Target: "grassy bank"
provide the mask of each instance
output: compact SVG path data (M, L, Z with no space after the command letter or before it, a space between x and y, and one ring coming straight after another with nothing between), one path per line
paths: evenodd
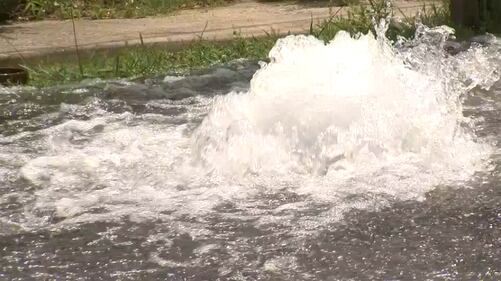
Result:
M30 84L34 86L41 87L74 82L89 78L101 78L105 79L146 77L171 72L182 72L221 63L225 63L239 58L250 59L264 59L278 37L271 34L265 37L245 39L237 36L230 42L223 44L198 40L179 51L173 51L145 46L131 47L111 56L97 55L84 59L79 66L76 60L70 62L29 64L24 66L29 70L31 79ZM392 12L382 1L373 1L373 6L363 7L353 7L348 17L338 18L335 11L330 19L317 26L311 26L309 33L325 41L331 40L339 30L346 30L353 34L360 33L366 33L373 28L372 19L379 19L388 17ZM430 26L448 24L448 9L439 7L431 7L422 13L419 20ZM408 18L400 22L392 22L388 32L389 38L394 38L398 35L408 37L414 34L415 19Z
M130 47L110 56L99 53L90 57L83 59L80 66L75 59L71 62L49 63L41 62L35 65L24 65L29 72L31 85L41 87L74 82L86 79L100 78L104 79L123 78L138 78L173 72L183 73L189 70L203 68L211 65L226 63L240 58L251 59L260 59L265 58L267 54L276 41L277 37L270 35L264 38L250 38L246 39L238 37L225 44L203 41L195 41L179 51L173 51L162 49L157 47L141 46Z
M125 18L135 18L169 13L181 9L216 6L226 4L234 0L75 0L0 0L0 20L8 18L24 20L55 19L85 18L96 19Z
M98 19L123 18L135 18L170 13L177 10L204 7L211 7L218 6L233 2L235 0L75 0L0 0L0 21L9 19L20 20L61 19L81 18ZM317 3L322 1L324 5L342 6L358 4L365 0L315 0ZM257 0L264 2L287 2L308 4L311 0Z

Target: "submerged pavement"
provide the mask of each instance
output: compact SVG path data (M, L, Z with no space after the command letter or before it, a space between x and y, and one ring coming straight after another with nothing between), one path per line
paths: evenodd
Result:
M208 9L185 10L172 15L136 19L80 20L76 21L76 31L79 48L85 51L100 49L112 49L141 44L141 36L144 44L162 44L174 48L181 46L186 43L203 38L207 40L229 40L237 34L244 37L263 36L269 33L280 34L308 32L312 21L316 24L320 23L334 14L338 16L347 16L349 8L345 7L326 7L327 4L309 4L265 3L250 1L243 1L228 6ZM71 20L60 21L54 20L41 21L0 25L0 62L4 64L18 61L22 58L34 58L73 52L75 47L72 24ZM398 0L393 3L398 7L394 12L399 16L414 16L426 6L440 2L427 0Z

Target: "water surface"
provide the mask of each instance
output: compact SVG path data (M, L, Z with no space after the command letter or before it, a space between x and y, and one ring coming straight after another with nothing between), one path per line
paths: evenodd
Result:
M0 88L0 279L11 280L414 280L501 280L501 204L500 163L501 105L497 40L485 46L473 45L469 50L453 56L442 50L449 31L445 28L421 29L417 39L392 46L385 39L366 36L354 39L341 32L329 46L309 37L289 37L280 41L270 54L270 63L237 62L184 76L166 76L139 82L121 81L88 81L78 85L57 87L40 90L27 88Z

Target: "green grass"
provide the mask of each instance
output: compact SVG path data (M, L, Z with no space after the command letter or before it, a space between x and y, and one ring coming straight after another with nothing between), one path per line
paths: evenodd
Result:
M30 85L40 87L77 82L84 79L100 78L104 79L149 77L155 75L176 72L181 73L210 66L216 64L223 64L239 58L254 59L264 59L276 40L276 36L270 35L265 38L252 38L246 39L238 37L226 44L202 41L197 41L179 51L171 51L154 47L143 46L131 47L111 56L99 54L82 60L83 76L77 62L47 63L41 62L35 65L26 65L30 76Z
M173 11L185 8L189 8L213 6L221 5L233 1L231 0L75 0L26 0L24 1L18 1L18 6L15 10L14 16L18 18L31 20L36 19L56 18L57 19L68 19L74 17L79 17L95 19L124 18L135 18L169 13ZM0 0L1 1L12 1L10 0Z
M342 6L355 5L359 4L364 0L259 0L257 1L264 2L289 2L301 4L306 4L309 2L314 2L317 4L323 2L331 6Z
M265 37L245 39L238 36L226 44L198 40L178 51L173 51L145 46L130 47L112 56L96 55L82 60L81 66L83 75L76 60L70 62L29 64L25 65L29 72L31 85L41 87L77 82L89 78L100 78L105 79L150 77L155 75L176 72L186 72L190 70L203 68L211 65L225 63L239 58L250 59L264 59L274 44L278 36L271 34ZM327 42L332 39L339 30L346 30L353 34L366 33L373 28L372 19L378 20L388 16L393 12L381 4L381 0L374 0L372 6L366 7L354 7L348 17L337 17L335 11L330 19L317 26L312 25L309 33ZM420 20L425 24L432 26L449 23L447 5L443 8L432 7L422 14ZM398 36L411 37L415 31L414 19L409 18L400 23L392 22L388 31L389 37L394 39Z
M392 17L395 13L402 14L397 8L389 8L383 0L368 0L370 5L364 6L353 6L346 17L338 17L334 16L327 20L318 28L313 30L313 34L317 37L327 41L331 40L339 30L344 30L349 32L353 35L360 33L364 34L370 31L375 34L374 26L374 22L378 22L382 19L390 19L389 27L386 36L393 40L400 36L408 38L414 35L416 20L428 26L433 26L446 25L453 26L450 20L449 7L446 0L441 6L433 5L427 6L423 5L419 19L413 17L409 18L403 18L401 22L396 22ZM337 13L334 10L334 15Z

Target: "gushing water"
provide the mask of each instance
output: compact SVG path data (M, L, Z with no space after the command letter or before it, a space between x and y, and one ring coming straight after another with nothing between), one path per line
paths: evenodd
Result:
M471 132L471 121L462 115L461 99L475 86L488 87L498 78L494 66L483 48L474 48L457 57L448 56L441 48L451 31L445 27L430 29L422 26L415 41L403 41L398 44L415 46L397 49L391 46L386 38L376 38L371 34L352 37L343 31L327 44L308 36L290 36L278 41L270 53L270 63L264 64L252 79L249 90L215 97L213 101L195 97L202 108L189 107L185 114L187 119L192 115L204 114L204 103L211 110L193 133L187 124L170 124L163 116L153 115L111 114L96 111L90 121L71 120L40 132L44 137L41 144L46 153L27 162L20 171L23 177L37 186L34 209L51 209L66 221L96 219L102 215L88 214L90 209L105 208L104 216L130 215L172 212L177 215L206 213L227 200L247 206L261 193L289 192L304 195L306 202L331 202L331 207L322 216L329 220L337 220L346 209L385 204L386 198L419 199L436 185L466 180L475 172L485 168L490 149L488 144L474 138ZM361 196L348 204L346 197Z
M466 185L475 173L490 170L489 160L495 148L490 140L475 135L480 118L464 116L463 103L475 89L491 87L498 79L498 45L495 40L489 47L475 46L453 57L443 50L451 31L448 27L428 28L420 25L414 40L399 39L394 45L383 37L370 34L353 37L342 31L328 44L309 36L289 36L279 40L269 54L270 63L262 63L247 89L233 84L233 91L212 96L205 93L211 86L204 77L165 79L162 96L156 88L149 95L127 92L130 84L107 85L106 94L38 107L31 103L24 106L34 112L28 127L20 120L10 120L6 128L26 128L22 131L0 137L0 175L4 182L14 182L23 188L10 187L1 202L15 198L23 206L8 217L2 215L0 223L22 231L41 229L61 229L87 223L129 221L135 223L155 221L156 229L188 234L192 240L227 239L227 233L216 230L219 221L235 221L252 225L252 229L287 236L285 244L292 245L304 237L316 236L326 226L341 220L346 212L353 209L377 210L396 201L422 200L427 191L443 185ZM162 243L161 247L149 255L151 261L163 267L187 267L205 263L204 256L224 248L220 243L203 245L195 250L197 259L173 261L161 256L161 251L176 244L156 231L145 244ZM264 265L246 264L255 270L275 271L280 267L296 269L296 258L291 255L268 260ZM245 258L244 242L249 240L235 236L235 249L227 248L230 266ZM236 76L219 69L215 74L222 83ZM23 99L23 90L3 90L5 95ZM88 87L64 93L69 97L83 95ZM186 86L187 81L204 87L199 92ZM51 98L44 96L36 99L51 104ZM177 89L178 96L169 96L170 89ZM232 269L219 268L220 274Z
M353 38L341 31L328 45L312 37L298 36L281 39L270 53L271 63L262 67L253 78L249 92L235 93L216 98L212 110L195 133L194 153L196 158L212 171L232 177L252 174L261 177L266 174L274 178L278 175L324 175L334 178L379 170L386 166L397 167L397 162L430 167L437 172L444 171L461 170L467 174L473 172L487 148L472 140L468 130L459 99L465 95L467 90L478 85L487 86L494 81L493 66L487 63L473 73L471 68L462 68L457 58L447 58L437 46L422 41L420 47L401 52L390 47L385 39L376 40L371 34ZM448 31L445 27L428 31L438 34L442 44ZM467 86L462 86L458 76L471 80ZM481 59L482 54L470 54L471 59ZM483 81L467 75L471 74L482 77Z

